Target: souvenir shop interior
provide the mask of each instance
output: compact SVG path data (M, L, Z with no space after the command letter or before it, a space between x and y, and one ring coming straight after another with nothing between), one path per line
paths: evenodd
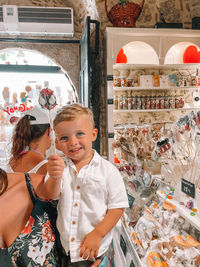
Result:
M124 179L129 201L129 208L125 210L121 226L116 232L114 240L114 249L118 251L117 266L137 266L141 267L148 266L200 266L200 171L199 167L200 123L200 96L199 92L200 80L200 67L194 51L198 52L200 39L198 31L159 29L127 29L107 28L105 33L106 45L107 103L108 147L109 157L118 168Z
M33 50L18 48L0 50L0 167L6 166L9 157L10 139L14 126L25 111L38 104L38 100L41 90L49 88L54 92L58 108L66 104L80 101L84 99L99 98L101 121L99 126L101 135L102 155L116 166L121 174L127 191L129 207L125 209L123 216L115 228L113 241L108 253L108 261L101 267L200 267L200 107L200 36L199 29L179 28L179 23L175 23L175 27L161 28L164 23L162 8L166 12L165 17L170 20L170 14L175 22L179 10L184 11L187 15L181 19L187 22L188 18L189 2L193 2L192 10L197 9L198 1L172 1L158 0L158 8L153 1L141 1L142 5L137 6L137 18L144 9L137 28L135 22L127 27L128 19L121 21L117 17L116 21L111 19L117 9L111 9L108 13L107 0L95 2L99 9L95 9L89 0L87 12L83 11L83 1L68 1L75 6L75 37L63 48L59 42L55 45L53 41L49 46L59 58L58 62L65 62L69 69L76 74L75 67L78 74L73 77L80 86L78 93L67 74L49 58ZM102 35L101 60L96 52L91 49L90 53L98 59L97 63L101 65L96 76L91 71L92 65L88 58L88 47L84 41L78 53L77 45L83 41L80 36L89 38L82 23L83 15L88 14L89 7L92 9L91 15L102 22L100 29ZM93 82L96 92L87 90L91 79L101 82L98 98L96 97L97 87L94 80ZM114 7L121 8L131 3L125 0L121 0ZM153 24L158 21L158 15L162 21L158 28ZM70 55L73 41L76 46L74 54ZM85 58L80 56L81 52L86 52ZM59 37L57 41L63 41L64 37ZM66 58L62 61L63 54L67 54ZM76 57L80 60L81 64L77 64ZM105 2L105 8L99 5ZM97 14L102 14L106 14L108 18ZM129 5L130 11L134 5ZM46 39L46 34L41 38ZM99 45L96 41L95 48ZM52 46L56 46L55 52Z

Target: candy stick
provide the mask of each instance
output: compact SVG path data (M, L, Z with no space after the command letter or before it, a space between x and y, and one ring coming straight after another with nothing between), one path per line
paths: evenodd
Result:
M54 150L55 155L56 154L55 139L55 133L53 127L53 121L51 111L57 104L56 102L56 98L54 94L53 95L53 90L46 88L44 90L43 88L40 92L39 100L38 101L41 107L45 109L49 110L50 123L51 131L51 142L53 146Z
M196 185L195 183L196 187L197 188L198 188L200 181L200 174L196 180ZM200 187L199 188L200 190Z
M189 169L191 169L190 176L190 182L192 182L193 178L192 180L194 173L195 175L195 163L198 151L196 150L198 149L196 149L194 158L191 164L191 168Z
M161 166L162 164L163 168L164 166L169 176L173 175L172 174L172 172L167 166L166 167L167 163L163 161L162 163L161 161Z
M200 141L200 136L199 132L197 132L196 137L195 139L197 144L196 149L197 150L199 151ZM196 188L197 188L200 181L200 175L197 176L199 177L197 177L195 182L196 186ZM199 165L196 160L197 170L199 169Z
M191 150L193 150L192 144L192 140L190 139L188 143L189 156L190 155L192 157L192 156L194 153L195 152ZM195 162L196 156L196 151L195 154L193 161L192 158L191 159L191 165L190 163L191 169L194 168L193 166ZM192 179L192 176L189 178Z
M194 183L195 179L195 175L198 168L197 159L198 157L199 159L199 152L200 146L199 143L196 149L195 154L192 165L190 176L190 181Z
M178 155L178 151L175 150L177 149L173 149L173 151L176 157L177 161L177 166L179 169L180 173L183 179L184 176L184 172L182 167L181 169L181 165L184 166L184 165Z
M170 178L174 181L175 184L177 184L176 178L178 177L174 175L174 168L172 171L171 164L172 166L172 162L173 162L171 158L168 158L172 161L169 163L168 162L168 167L166 166L166 162L163 161L162 164L164 166L168 173ZM169 165L170 167L171 169L169 169Z
M193 182L191 181L195 182L195 175L198 168L197 159L198 157L199 159L199 152L200 144L199 135L197 135L196 138L196 142L197 146L195 148L195 154L193 159L191 163L190 181ZM192 147L192 145L191 141L193 140L190 141L191 145Z

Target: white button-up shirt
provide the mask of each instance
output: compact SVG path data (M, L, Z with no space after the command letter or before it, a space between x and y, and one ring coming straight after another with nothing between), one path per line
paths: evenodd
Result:
M128 206L128 201L124 183L121 174L113 164L103 158L95 151L93 158L89 164L85 166L77 173L76 168L72 161L70 159L66 159L66 167L63 176L62 188L58 206L58 212L57 227L60 233L61 241L62 245L66 252L70 251L71 262L82 261L84 259L79 257L80 251L80 245L85 235L92 231L99 222L102 221L108 209L124 208ZM106 252L112 239L112 230L102 239L99 251L99 256Z

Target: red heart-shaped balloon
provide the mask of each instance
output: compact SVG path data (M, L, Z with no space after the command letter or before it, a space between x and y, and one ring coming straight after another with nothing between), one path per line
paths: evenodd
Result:
M193 45L191 45L187 47L184 52L183 57L183 63L200 63L200 51L198 51L197 47Z
M117 56L116 63L127 63L127 58L125 54L124 53L123 48L121 48Z

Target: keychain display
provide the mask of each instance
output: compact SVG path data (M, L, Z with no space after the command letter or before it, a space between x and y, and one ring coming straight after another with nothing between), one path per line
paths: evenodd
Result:
M156 144L155 148L152 152L152 158L156 161L160 161L167 172L168 180L172 180L175 185L183 178L189 181L194 184L197 189L199 188L200 184L200 167L199 169L200 149L200 112L195 113L193 111L188 114L182 117L174 124L169 132L168 136L159 140ZM176 167L177 171L176 176L174 172Z

